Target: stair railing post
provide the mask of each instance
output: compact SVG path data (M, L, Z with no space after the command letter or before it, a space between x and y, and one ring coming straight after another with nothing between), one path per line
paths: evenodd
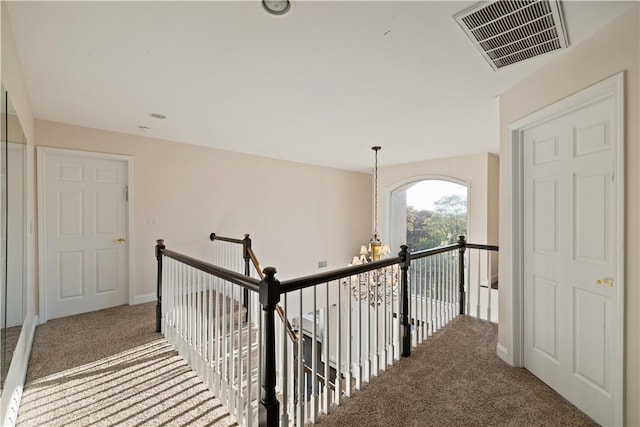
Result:
M251 247L251 239L249 234L245 234L243 241L243 255L245 266L245 275L249 278L251 275L250 265L251 263L250 251ZM249 291L245 288L243 291L243 307L245 311L244 316L245 323L248 319L248 309Z
M157 293L156 316L156 332L160 333L162 330L161 326L162 300L162 284L163 262L163 256L162 252L166 247L163 239L159 239L156 241L155 254L157 262Z
M458 245L459 243L459 303L460 305L459 310L459 314L465 314L465 303L466 296L465 287L464 270L465 272L464 258L466 247L466 241L465 236L459 236Z
M259 296L262 307L262 345L263 349L262 354L262 360L261 397L258 411L260 427L273 427L279 425L280 406L276 396L276 369L275 326L274 313L277 305L280 300L280 283L275 277L276 269L272 267L268 267L263 270L265 276L260 285L260 291Z
M409 357L411 353L411 326L409 320L408 271L410 263L410 258L407 245L402 245L401 250L398 255L403 259L400 264L401 272L400 301L400 314L401 344L401 355L404 357Z

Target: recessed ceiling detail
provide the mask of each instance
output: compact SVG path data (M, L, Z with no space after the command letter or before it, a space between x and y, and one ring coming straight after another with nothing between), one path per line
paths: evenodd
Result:
M568 42L559 0L527 0L515 1L499 0L491 2L483 2L455 15L454 18L494 70L554 51L568 47Z

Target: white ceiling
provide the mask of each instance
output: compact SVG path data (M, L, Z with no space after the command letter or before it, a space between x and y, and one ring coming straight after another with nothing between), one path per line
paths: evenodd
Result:
M255 1L167 2L7 2L34 114L37 118L224 149L270 157L352 170L371 170L373 156L370 146L383 145L379 157L381 166L407 162L499 150L499 94L563 53L558 52L495 72L486 64L451 16L475 3L466 1L295 1L287 16L271 16ZM566 2L562 3L571 46L576 44L631 7L635 2ZM150 113L165 113L167 120L151 119ZM151 127L149 133L141 133L139 126Z

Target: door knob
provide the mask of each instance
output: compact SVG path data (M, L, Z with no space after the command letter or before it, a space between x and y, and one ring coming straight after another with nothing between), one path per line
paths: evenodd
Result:
M609 278L600 278L602 279L597 279L595 282L596 285L611 287L614 287L614 280Z
M114 243L120 244L124 244L126 241L127 240L123 237L120 238L115 240L114 239Z

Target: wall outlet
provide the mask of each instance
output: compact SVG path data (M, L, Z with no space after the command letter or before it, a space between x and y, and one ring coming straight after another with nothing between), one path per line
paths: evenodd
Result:
M327 261L319 261L318 264L318 268L323 268L327 267Z

